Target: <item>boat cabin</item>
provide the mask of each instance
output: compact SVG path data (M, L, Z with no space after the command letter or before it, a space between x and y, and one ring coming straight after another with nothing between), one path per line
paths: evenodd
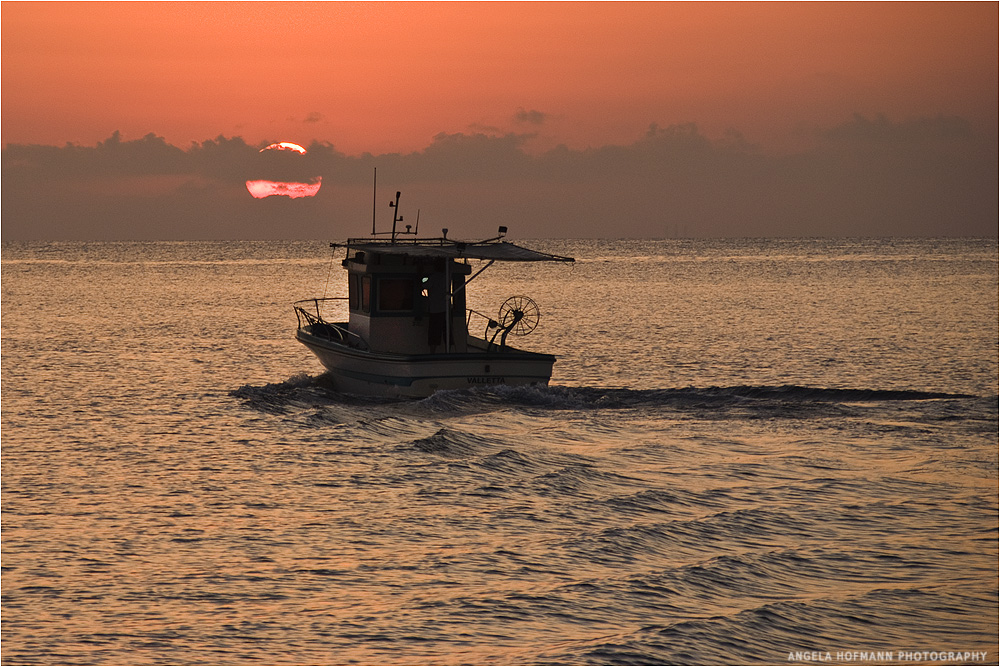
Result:
M390 352L402 354L464 353L467 349L467 328L465 294L465 282L473 267L454 258L401 254L398 247L389 252L379 252L375 250L353 250L342 262L348 273L349 330L368 342L372 352Z

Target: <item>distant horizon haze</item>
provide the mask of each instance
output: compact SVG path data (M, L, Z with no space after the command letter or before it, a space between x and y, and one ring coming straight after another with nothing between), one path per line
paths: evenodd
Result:
M423 151L347 156L330 143L312 142L299 162L270 166L269 178L276 179L281 168L290 183L321 177L323 184L314 197L254 199L247 191L247 180L255 178L261 145L251 145L240 137L215 137L181 148L152 133L129 140L117 132L94 146L7 145L3 149L2 235L4 240L98 240L317 239L367 235L371 232L374 170L378 175L375 215L380 232L392 226L388 202L397 190L403 193L400 210L408 224L420 212L420 235L438 235L445 226L454 238L486 237L504 224L519 238L951 237L996 237L998 206L996 149L961 118L924 118L903 122L857 115L835 127L817 131L813 148L793 153L769 153L733 133L713 142L693 123L664 127L652 123L634 143L577 150L562 146L537 154L526 151L521 135L439 133Z

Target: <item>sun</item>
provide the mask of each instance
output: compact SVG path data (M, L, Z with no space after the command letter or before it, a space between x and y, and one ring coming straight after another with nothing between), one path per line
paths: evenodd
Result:
M296 143L288 142L278 142L270 145L260 150L260 152L271 150L293 151L301 154L305 154L307 153L306 149Z
M308 152L301 145L291 142L278 142L267 146L259 151L260 157L256 158L254 164L254 177L246 180L246 189L256 199L278 196L295 199L315 196L320 189L322 178L318 176L311 176L309 170L309 161L302 158Z

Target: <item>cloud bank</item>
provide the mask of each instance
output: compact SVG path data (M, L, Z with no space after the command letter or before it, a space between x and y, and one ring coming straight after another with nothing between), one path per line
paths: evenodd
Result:
M378 168L377 216L382 227L391 217L386 204L398 189L402 191L401 210L409 223L421 209L421 233L434 233L446 226L453 237L486 237L505 224L515 238L547 237L612 238L873 236L997 236L997 140L977 136L963 119L950 117L924 118L901 122L857 116L838 126L818 132L814 148L794 154L768 154L733 132L711 141L694 125L652 126L632 144L576 150L561 146L537 155L524 150L530 134L439 133L425 149L414 153L348 156L329 143L313 142L288 178L320 176L324 185L315 198L253 200L244 184L258 168L259 148L238 137L218 137L181 149L152 134L126 141L117 133L95 146L7 145L2 152L2 235L4 240L205 239L328 239L367 234L371 229L373 168ZM521 122L537 126L546 120L542 112L524 111Z

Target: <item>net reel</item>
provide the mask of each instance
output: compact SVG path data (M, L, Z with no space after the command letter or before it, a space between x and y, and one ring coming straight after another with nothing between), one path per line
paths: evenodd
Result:
M500 345L501 350L505 345L508 334L512 333L517 336L523 336L529 334L537 327L540 314L537 304L530 297L518 295L510 297L501 304L496 322L490 321L492 327L495 323L497 330L489 342L492 347L497 336L501 336Z

